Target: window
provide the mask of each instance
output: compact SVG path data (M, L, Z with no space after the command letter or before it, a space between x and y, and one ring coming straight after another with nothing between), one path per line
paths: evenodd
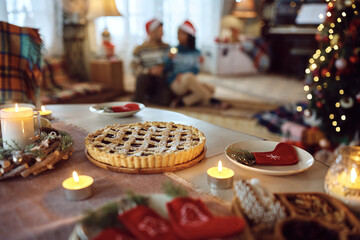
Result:
M5 21L18 26L36 28L40 29L40 33L44 43L46 54L53 55L58 55L62 54L62 12L58 10L61 9L60 2L62 1L52 0L4 0L0 2L0 21Z
M223 0L176 0L116 0L118 11L124 16L120 17L101 17L95 20L95 35L98 49L101 43L101 34L106 25L111 35L112 42L115 46L115 53L124 60L127 66L131 58L132 51L136 45L140 44L146 39L145 24L147 21L155 17L164 22L164 35L163 40L171 45L177 45L177 27L185 20L190 20L194 25L196 29L197 43L198 48L207 43L211 43L218 36L220 20L223 6Z

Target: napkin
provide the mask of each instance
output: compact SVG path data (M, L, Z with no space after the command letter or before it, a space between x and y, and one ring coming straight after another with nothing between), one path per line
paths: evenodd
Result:
M183 239L195 239L224 238L233 235L242 231L245 226L244 220L238 217L219 217L213 216L206 206L201 200L197 200L186 197L179 197L167 203L168 213L174 233Z
M296 151L292 145L285 143L280 142L282 143L277 144L277 145L273 151L265 152L253 152L251 153L255 156L256 162L256 164L263 165L292 165L298 163L298 159Z
M136 238L142 240L169 240L178 239L175 235L168 220L161 217L160 215L150 208L142 205L140 205L125 212L117 216L119 219Z
M94 238L91 240L136 240L135 238L129 235L123 231L117 228L107 228L102 231Z

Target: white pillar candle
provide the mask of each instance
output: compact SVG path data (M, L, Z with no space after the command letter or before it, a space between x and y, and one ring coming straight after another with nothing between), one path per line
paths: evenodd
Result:
M1 118L1 125L3 144L4 149L11 149L11 147L16 147L14 140L18 146L23 149L33 141L31 139L34 135L34 126L33 113L33 109L29 107L18 107L16 103L15 108L5 108L0 110Z

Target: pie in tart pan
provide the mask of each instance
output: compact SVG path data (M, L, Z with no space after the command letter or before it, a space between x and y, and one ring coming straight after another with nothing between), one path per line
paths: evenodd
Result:
M85 146L89 155L96 160L102 163L117 167L135 169L160 168L171 167L188 162L200 155L204 149L206 139L203 133L194 127L170 122L146 122L142 123L137 123L121 125L117 124L100 129L88 135L85 139Z

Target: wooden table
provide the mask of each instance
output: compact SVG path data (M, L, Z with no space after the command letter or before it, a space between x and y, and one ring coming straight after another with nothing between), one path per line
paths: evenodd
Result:
M248 179L255 177L260 179L265 187L272 192L303 192L308 191L323 192L323 185L327 167L316 161L312 168L300 174L282 177L268 176L246 171L231 163L224 154L225 147L235 142L247 140L262 140L256 137L224 128L174 112L151 108L147 108L130 117L124 118L113 118L101 116L89 111L89 104L72 104L70 105L50 105L46 108L53 111L53 117L69 123L57 122L55 126L66 128L73 137L75 142L73 154L69 160L57 163L54 170L45 171L42 175L25 178L17 178L0 181L0 239L66 239L85 210L99 207L124 195L128 189L140 194L146 194L160 192L162 183L170 178L174 178L197 191L210 193L219 197L230 203L232 196L232 190L225 190L215 191L210 189L207 184L206 170L211 167L216 166L219 159L223 160L224 166L232 168L235 172L235 177ZM123 124L144 121L170 121L194 126L203 132L207 139L206 145L208 150L204 159L193 167L169 174L135 175L107 171L92 164L86 159L84 151L84 139L88 132L92 132L96 130L115 123ZM65 199L64 192L61 186L62 181L71 176L72 170L77 170L81 174L85 174L94 177L94 193L92 197L83 201L69 201Z

